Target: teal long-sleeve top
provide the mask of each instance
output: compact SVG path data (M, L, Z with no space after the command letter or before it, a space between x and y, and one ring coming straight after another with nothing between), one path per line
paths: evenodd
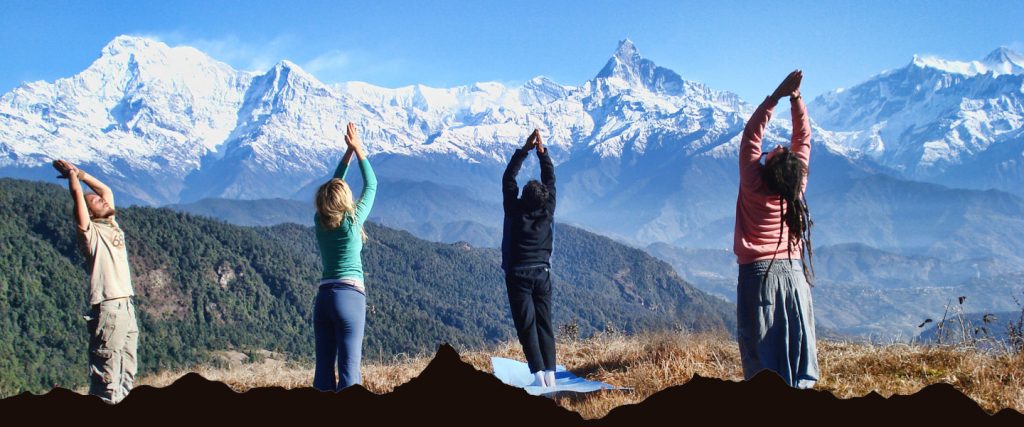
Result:
M360 230L367 218L374 202L377 185L377 180L368 159L361 159L359 165L364 183L361 196L356 206L356 224L349 217L342 221L339 227L330 230L323 227L318 218L318 214L314 214L315 231L322 262L322 279L334 279L355 278L362 282L364 278L361 260L362 240ZM344 179L348 170L348 164L343 161L335 171L334 178Z

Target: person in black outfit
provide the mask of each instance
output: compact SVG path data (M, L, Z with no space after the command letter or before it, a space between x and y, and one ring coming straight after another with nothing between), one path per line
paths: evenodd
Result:
M555 347L551 313L552 284L549 259L552 252L553 230L553 216L555 208L555 181L554 168L538 130L534 129L523 148L515 151L503 175L503 195L504 217L502 248L502 263L513 320L530 369L535 376L535 386L554 387ZM535 148L540 163L541 181L532 180L527 183L520 197L516 177L530 150Z

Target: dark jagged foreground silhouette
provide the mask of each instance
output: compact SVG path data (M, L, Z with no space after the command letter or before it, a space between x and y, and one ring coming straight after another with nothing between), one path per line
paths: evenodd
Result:
M225 422L234 425L246 423L297 423L313 421L368 422L377 425L557 425L564 426L588 424L613 426L676 424L703 421L724 425L734 422L781 423L880 423L911 422L915 425L1024 425L1024 415L1009 408L990 416L973 401L946 383L932 385L911 396L896 396L886 399L875 393L859 398L840 400L828 392L790 389L776 374L765 371L745 383L695 376L690 382L658 392L641 403L618 407L601 420L587 420L544 397L530 396L520 389L504 385L489 373L481 372L464 362L452 347L445 343L420 375L388 394L377 395L357 385L334 394L310 389L257 388L239 394L224 384L189 373L166 388L136 387L122 403L107 406L94 396L81 395L65 389L55 389L43 395L21 394L0 401L0 417L6 420L30 419L37 423L79 422L120 419L133 423L156 421L176 424Z

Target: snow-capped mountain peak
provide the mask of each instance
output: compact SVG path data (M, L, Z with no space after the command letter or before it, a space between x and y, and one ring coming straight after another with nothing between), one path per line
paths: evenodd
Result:
M159 41L133 36L119 36L106 45L92 64L79 74L50 83L41 82L22 86L0 97L0 114L17 118L0 126L0 146L11 153L0 165L26 167L41 167L56 157L89 165L95 171L115 180L137 181L132 170L146 170L150 177L175 182L199 166L202 157L222 144L236 122L238 108L252 76L248 73L241 73L191 47L171 47ZM166 193L174 193L174 184L136 195L138 199L149 201L165 200Z
M590 164L595 158L604 164L662 158L709 156L721 160L736 154L735 139L753 107L732 93L714 90L644 58L632 40L623 39L595 78L570 87L539 75L514 88L492 81L445 88L417 85L389 89L359 82L326 85L291 61L282 60L264 72L240 72L196 49L133 36L119 36L106 45L90 67L73 77L24 85L0 97L0 169L13 170L45 168L50 159L64 157L116 179L139 200L157 204L210 196L246 198L279 197L326 174L344 147L342 137L345 121L358 124L371 155L403 160L380 166L382 174L409 180L437 180L440 173L498 168L532 128L542 129L556 163ZM1019 135L1024 118L1020 110L1020 54L1003 47L982 60L965 63L916 56L911 66L878 75L863 85L830 94L810 110L826 146L855 158L867 155L902 170L954 163L983 151L1005 135ZM789 131L784 118L769 127L769 140L782 142ZM287 178L270 183L259 177L272 175ZM444 168L421 167L432 162L444 163ZM467 177L451 175L447 178L466 181Z
M995 50L985 57L982 62L987 68L998 74L1020 74L1024 73L1024 56L1010 48L1004 46Z
M169 46L163 42L135 36L119 36L106 45L90 68L71 78L22 87L3 96L0 113L15 119L0 127L0 166L44 167L49 158L65 157L129 182L139 182L139 176L154 176L177 185L136 189L136 198L152 202L177 202L183 197L227 196L240 198L281 196L294 182L271 188L261 182L248 182L244 175L277 174L302 184L327 172L340 148L344 121L353 121L361 128L371 155L388 155L469 164L500 165L533 127L544 131L556 162L587 155L618 158L629 152L641 155L653 149L678 150L692 154L724 141L723 133L734 127L741 102L735 95L711 90L641 56L633 41L623 40L598 76L578 86L566 86L540 75L512 89L498 82L482 82L448 88L415 85L392 89L356 82L326 85L291 61L282 60L264 72L240 72L188 46ZM402 178L424 179L430 172L402 169ZM699 128L707 132L690 139Z
M810 112L820 125L836 132L837 142L851 156L866 155L915 179L937 179L955 169L962 169L979 155L1001 145L1010 152L1015 136L1024 132L1024 63L1020 54L1003 46L981 60L957 61L930 56L915 56L908 66L878 74L865 82L843 91L834 91L819 97L810 105ZM982 176L992 170L979 170L971 176ZM1000 168L1015 168L1014 164L999 165ZM1007 172L998 172L1004 176L1013 175Z
M628 38L621 41L613 55L591 83L591 89L600 92L629 92L633 100L639 100L658 109L702 108L712 106L727 111L741 111L745 106L738 96L730 92L713 90L702 83L686 80L673 70L658 65L653 61L642 56L633 42Z
M947 60L939 57L914 55L911 65L922 68L929 68L949 73L970 76L990 73L994 76L1010 74L1024 74L1024 56L1007 47L1000 47L981 60L965 61Z
M306 71L297 64L289 60L281 60L276 63L268 73L272 73L285 79L299 79L309 83L315 84L318 86L325 87L326 85L321 82L314 76Z
M631 74L635 76L635 73L644 59L640 54L634 43L630 39L626 38L620 42L609 63L604 69L609 71L606 76L614 75L620 77L626 77ZM606 72L602 70L602 75ZM598 77L603 77L600 73Z
M641 56L639 51L631 40L625 39L619 42L618 47L601 71L597 74L596 78L607 80L618 79L631 87L642 88L652 92L670 95L680 95L682 90L683 78L671 70L658 66L652 61Z
M24 85L0 97L0 170L7 176L53 180L49 160L63 157L98 175L128 201L155 204L186 202L208 197L255 199L279 197L304 199L331 172L344 152L344 123L355 122L382 181L443 183L484 202L500 197L497 184L505 163L534 127L540 129L559 169L560 211L566 218L640 239L714 241L730 232L736 185L735 160L742 128L754 107L730 92L714 90L644 58L632 40L622 40L595 78L567 86L540 75L512 88L499 82L481 82L452 87L408 86L390 89L358 81L327 85L291 61L283 60L260 72L239 71L195 49L126 35L110 41L86 70L67 78ZM908 66L881 74L860 85L822 97L810 106L814 137L818 189L831 177L854 176L866 164L880 164L923 180L987 155L980 166L960 167L977 177L995 170L1014 188L1021 188L1020 138L1024 133L1024 102L1020 54L1001 48L984 59L970 63L918 57ZM787 144L791 130L786 114L778 114L765 131L765 144ZM525 167L523 176L537 173L535 161ZM444 206L445 195L438 194L438 206Z
M138 53L148 51L170 50L169 46L159 41L143 37L128 35L118 35L101 50L101 55L115 56L124 53Z

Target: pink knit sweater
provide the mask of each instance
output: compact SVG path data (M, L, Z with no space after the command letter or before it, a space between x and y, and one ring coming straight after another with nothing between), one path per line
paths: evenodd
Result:
M800 245L794 245L793 251L788 251L786 237L789 231L781 216L785 202L780 203L778 195L772 193L761 180L762 166L759 161L762 152L761 143L765 128L771 117L775 103L769 96L760 105L747 123L742 136L739 154L740 185L736 208L736 217L734 239L734 250L739 264L747 264L758 260L771 259L774 255L778 259L800 259ZM807 165L810 160L810 127L804 102L800 98L791 101L793 125L791 151ZM806 174L802 186L806 187ZM783 244L779 245L780 233Z

